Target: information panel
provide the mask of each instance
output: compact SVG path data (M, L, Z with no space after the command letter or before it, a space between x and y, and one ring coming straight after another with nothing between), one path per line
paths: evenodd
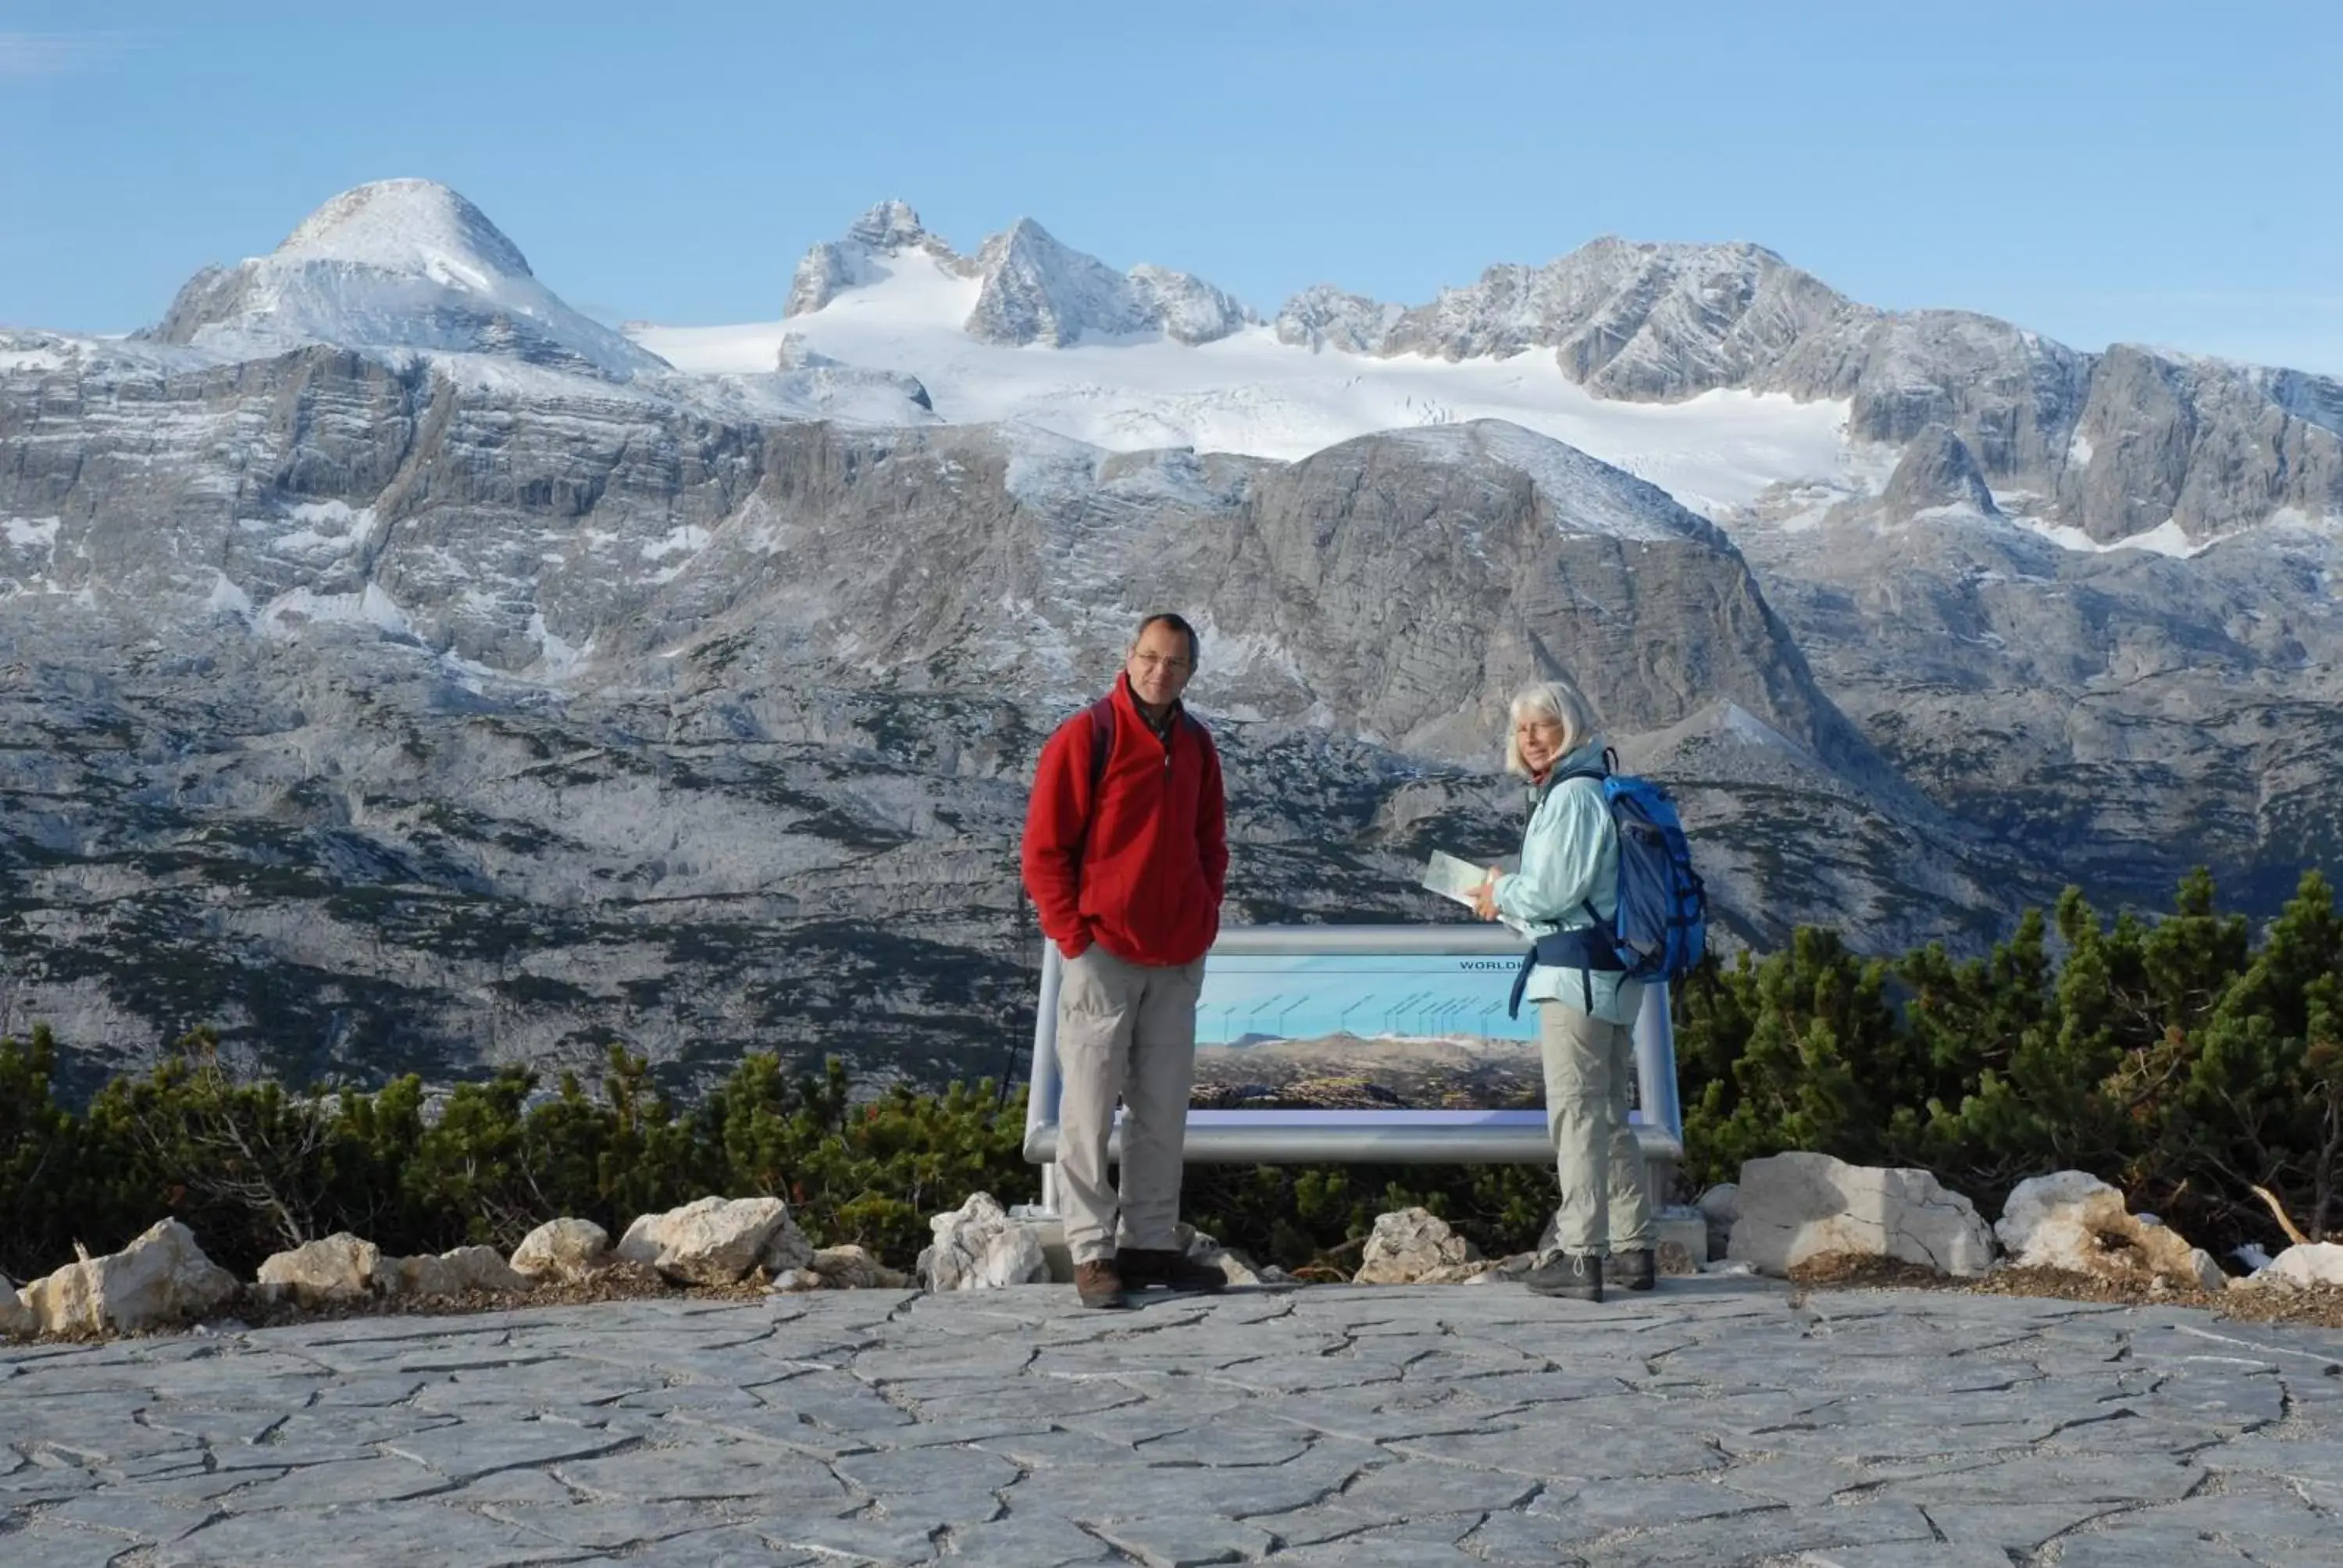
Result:
M1272 1163L1319 1160L1439 1162L1530 1162L1550 1158L1534 1003L1510 1020L1505 1009L1524 944L1501 927L1449 926L1260 927L1225 929L1208 959L1198 1015L1198 1050L1185 1149L1191 1161ZM1650 986L1637 1027L1634 1127L1649 1160L1681 1159L1681 1128L1664 988ZM1059 1082L1054 1041L1061 959L1052 946L1044 958L1024 1152L1038 1163L1054 1159Z

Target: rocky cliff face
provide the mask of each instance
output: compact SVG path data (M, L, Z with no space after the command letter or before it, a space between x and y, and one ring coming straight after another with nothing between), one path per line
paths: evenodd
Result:
M1493 426L1362 439L1294 466L1171 453L1124 456L990 427L860 432L822 423L732 424L574 381L562 397L317 347L233 366L73 363L0 377L0 516L11 519L0 634L6 697L8 1027L54 1018L87 1069L132 1061L196 1020L294 1076L587 1059L618 1038L689 1072L762 1043L925 1079L992 1070L1021 1028L1030 943L1012 877L1024 783L1049 725L1103 685L1139 613L1170 602L1203 621L1208 662L1195 696L1224 739L1238 840L1233 919L1428 917L1412 868L1433 844L1503 847L1516 830L1514 789L1489 776L1506 694L1523 678L1565 668L1582 675L1625 741L1704 758L1678 777L1710 819L1723 921L1752 936L1824 914L1816 881L1765 801L1784 788L1903 849L1831 890L1907 937L1958 925L1996 906L1996 851L1907 793L1822 692L1732 544L1656 490L1527 432Z
M1813 527L1737 529L1765 590L1825 689L1896 769L1945 809L2106 900L2164 906L2177 878L2193 865L2211 866L2229 895L2267 910L2289 895L2302 868L2343 860L2343 797L2326 761L2343 732L2343 618L2335 602L2343 544L2332 528L2276 525L2184 558L2142 550L2078 553L2014 525L1875 504L1841 507Z

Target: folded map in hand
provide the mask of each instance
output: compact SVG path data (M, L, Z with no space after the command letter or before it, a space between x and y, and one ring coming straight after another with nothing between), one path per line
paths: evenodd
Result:
M1420 886L1471 908L1474 905L1477 892L1486 878L1487 868L1434 849L1427 859ZM1519 921L1501 916L1503 924L1526 935L1526 928Z
M1421 885L1426 889L1469 906L1474 903L1477 890L1485 879L1486 869L1435 849L1427 859Z

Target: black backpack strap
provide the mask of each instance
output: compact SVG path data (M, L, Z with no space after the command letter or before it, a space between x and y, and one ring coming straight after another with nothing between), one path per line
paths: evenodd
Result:
M1099 699L1087 709L1091 729L1090 779L1091 788L1091 809L1094 816L1099 790L1106 772L1115 737L1115 716L1111 696Z
M1116 722L1111 696L1098 699L1086 710L1091 732L1089 774L1091 793L1081 841L1076 856L1075 873L1079 888L1081 862L1087 858L1091 837L1099 813L1101 792L1114 743Z

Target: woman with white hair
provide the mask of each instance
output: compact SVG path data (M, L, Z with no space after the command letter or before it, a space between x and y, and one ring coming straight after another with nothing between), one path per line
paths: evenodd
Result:
M1554 1255L1540 1261L1524 1281L1534 1292L1600 1302L1605 1281L1630 1290L1650 1290L1654 1283L1654 1230L1641 1151L1627 1117L1633 1070L1633 1024L1642 1003L1643 985L1614 972L1537 964L1528 971L1525 995L1537 1002L1547 1117L1560 1180ZM1532 784L1532 809L1516 874L1491 869L1475 906L1484 920L1507 916L1527 926L1534 939L1609 921L1615 913L1620 844L1603 790L1608 754L1584 696L1566 679L1552 679L1525 686L1512 700L1505 766Z

